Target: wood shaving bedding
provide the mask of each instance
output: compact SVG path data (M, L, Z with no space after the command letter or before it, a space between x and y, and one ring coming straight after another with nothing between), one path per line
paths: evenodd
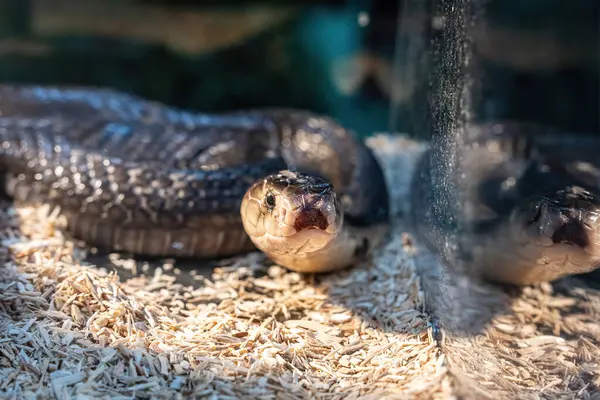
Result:
M493 397L595 398L600 374L598 363L600 293L563 282L564 290L548 285L523 289L522 293L509 295L500 289L470 281L448 279L443 292L444 313L426 314L432 308L426 293L431 282L417 273L427 256L398 220L389 243L369 262L343 272L318 277L301 275L270 264L259 253L221 261L219 267L199 273L193 286L178 279L178 266L168 263L153 270L136 270L138 264L112 255L112 263L130 271L133 277L121 278L114 271L81 262L86 254L53 228L57 217L44 207L15 209L7 203L0 215L3 242L0 275L0 398L195 398L326 399L447 398L463 394L474 398ZM407 182L416 158L425 147L402 136L378 135L368 141L380 156L390 181L396 215L406 211ZM509 302L503 313L489 314L479 333L466 334L456 327L477 326L473 321L495 304ZM466 293L462 303L455 299Z

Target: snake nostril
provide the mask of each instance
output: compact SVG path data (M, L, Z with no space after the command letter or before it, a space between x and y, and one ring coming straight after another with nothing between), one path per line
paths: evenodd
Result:
M311 228L315 228L323 230L327 229L328 225L328 221L325 215L319 210L313 208L309 208L300 210L295 220L294 224L294 228L298 231L305 230Z

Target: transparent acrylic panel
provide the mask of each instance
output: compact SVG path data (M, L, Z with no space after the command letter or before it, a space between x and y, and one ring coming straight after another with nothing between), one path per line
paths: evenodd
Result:
M404 1L400 17L396 59L396 84L412 80L423 91L408 104L392 106L391 121L396 131L407 131L413 136L431 139L431 149L418 165L411 189L413 201L412 218L418 237L439 255L442 265L439 270L422 261L419 269L423 273L426 290L450 320L465 321L460 316L470 307L483 309L486 299L473 292L473 279L520 285L557 280L568 275L595 271L600 264L600 208L599 113L600 107L599 36L599 5L597 1L583 0L564 2L443 1ZM408 123L400 117L402 107L408 107L411 118ZM486 309L482 318L489 320L494 312ZM478 330L482 325L459 328Z

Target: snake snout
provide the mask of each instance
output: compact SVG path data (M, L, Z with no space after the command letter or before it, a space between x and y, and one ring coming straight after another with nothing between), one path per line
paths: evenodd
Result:
M568 221L558 227L554 232L551 238L554 244L568 244L582 248L586 248L590 244L589 229L585 224L580 221Z
M556 198L552 199L545 199L541 206L539 219L537 220L539 232L553 244L564 244L583 249L592 249L597 241L599 227L598 213L599 205L587 193L583 194L573 191L566 192L562 191L556 194Z
M294 227L297 231L300 231L308 229L315 229L326 230L329 225L328 219L321 210L316 209L312 208L304 208L299 210L298 214L295 220Z
M321 231L330 234L334 234L338 231L341 221L340 208L335 195L331 192L325 193L304 193L287 194L286 201L281 204L286 204L288 208L284 210L285 214L281 213L280 224L290 228L296 233L311 231Z

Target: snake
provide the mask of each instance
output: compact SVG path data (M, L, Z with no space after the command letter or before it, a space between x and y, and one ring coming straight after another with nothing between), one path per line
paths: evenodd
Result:
M17 204L48 204L60 211L64 224L59 227L68 235L98 249L154 257L191 258L221 258L258 250L283 267L303 273L323 273L348 267L367 257L385 239L390 217L387 184L380 164L373 152L357 135L330 117L299 109L271 108L209 113L181 109L109 87L2 84L0 88L0 164L5 194Z
M439 157L432 146L424 152L417 164L411 183L411 220L418 235L428 247L443 257L446 264L458 271L493 282L516 285L526 285L557 280L568 275L591 272L600 266L600 165L597 158L598 140L596 136L584 134L570 135L539 125L514 121L503 121L494 123L469 124L464 131L464 140L456 150L456 163L447 179L454 184L454 199L439 188L449 183L437 177L436 168L448 168L449 155Z

